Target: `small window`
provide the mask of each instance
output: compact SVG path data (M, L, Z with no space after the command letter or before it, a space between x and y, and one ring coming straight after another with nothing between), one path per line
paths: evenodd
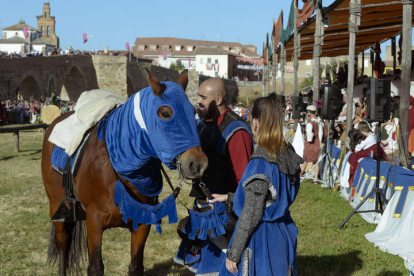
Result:
M47 29L47 36L50 36L50 26L48 26Z
M16 32L15 35L18 36L18 32Z
M187 46L187 51L193 51L193 46Z
M168 52L168 46L163 46L163 50L164 52Z
M42 37L44 34L44 26L42 26L41 29Z
M200 64L204 64L204 59L202 58L200 58Z
M368 68L369 64L369 60L364 60L364 68Z
M218 59L215 59L215 64L218 64Z
M307 71L309 72L306 72L306 77L310 77L311 76L311 72Z
M139 50L142 51L146 48L145 47L144 45L139 45Z
M306 60L306 65L311 65L311 60Z
M211 62L211 58L209 56L207 59L207 63L210 64Z
M156 49L156 45L151 45L150 48L151 51L155 51Z
M47 18L47 12L45 12L45 18Z
M175 51L180 51L181 50L181 46L175 46Z

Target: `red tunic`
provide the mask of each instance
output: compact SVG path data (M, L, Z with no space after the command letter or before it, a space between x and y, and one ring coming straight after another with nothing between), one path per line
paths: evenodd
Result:
M239 130L231 137L227 144L227 148L226 153L228 157L230 173L231 171L230 180L228 186L228 191L234 193L242 176L252 153L253 141L251 135L247 131L243 130ZM224 115L232 109L228 108L217 120L217 125L221 124L224 118Z

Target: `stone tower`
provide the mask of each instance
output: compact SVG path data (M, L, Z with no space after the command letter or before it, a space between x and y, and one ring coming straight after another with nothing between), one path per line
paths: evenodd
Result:
M38 29L41 33L41 39L48 42L49 44L53 45L57 48L59 48L59 37L56 36L55 31L55 17L50 15L50 4L49 2L45 2L43 7L43 11L42 15L37 16L38 25Z

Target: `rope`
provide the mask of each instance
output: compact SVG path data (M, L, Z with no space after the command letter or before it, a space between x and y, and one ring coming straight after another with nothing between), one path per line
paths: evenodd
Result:
M319 46L320 45L314 45L313 54L314 57L320 57L321 55L321 50Z

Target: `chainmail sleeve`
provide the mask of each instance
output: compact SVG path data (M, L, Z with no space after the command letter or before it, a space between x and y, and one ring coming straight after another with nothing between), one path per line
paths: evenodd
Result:
M254 179L245 186L246 195L245 198L245 202L240 216L238 222L234 239L232 245L227 254L227 258L232 261L239 263L241 258L242 253L246 246L247 242L255 228L257 227L262 218L268 193L268 184L266 181L259 179Z

